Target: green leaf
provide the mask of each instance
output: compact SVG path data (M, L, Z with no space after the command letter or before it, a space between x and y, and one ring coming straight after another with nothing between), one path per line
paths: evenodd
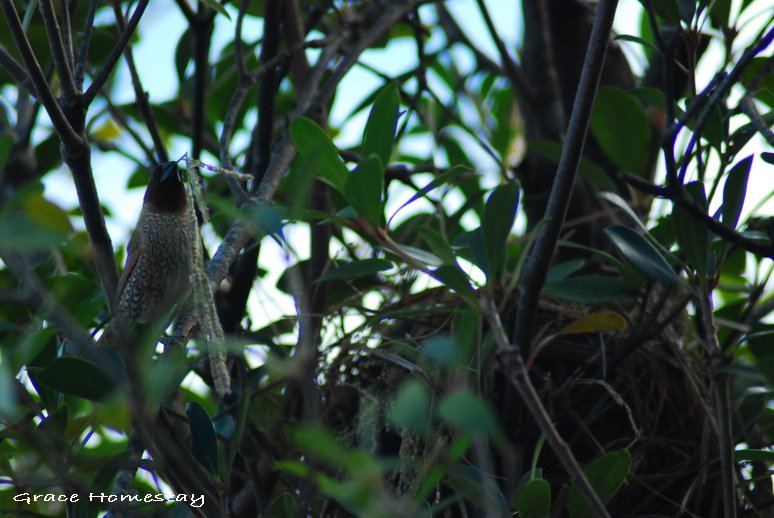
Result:
M667 283L678 285L682 282L667 261L655 247L646 239L630 228L619 225L610 225L605 232L628 261L644 274Z
M314 167L313 173L343 194L349 173L332 141L321 127L309 118L301 117L292 122L290 128L291 137L300 155L310 167Z
M677 0L678 11L683 22L690 26L691 22L693 19L696 9L696 0Z
M37 184L20 190L6 205L0 214L0 242L4 248L23 251L43 249L59 245L73 230L67 213L57 205L44 198L42 190Z
M702 275L707 274L709 259L710 234L705 227L686 211L676 204L673 210L673 221L677 243L684 254L690 266ZM706 211L708 210L703 184L699 182L689 182L685 187L687 193L699 207Z
M724 223L731 228L736 228L746 196L747 185L753 158L754 156L750 155L737 163L729 172L727 176L723 191L722 217Z
M631 455L625 449L609 452L594 460L584 471L589 482L596 493L604 504L608 503L615 495L621 487L630 471L631 465ZM568 500L568 508L572 518L591 518L595 516L589 509L575 486L570 489Z
M285 491L274 499L264 513L265 518L293 518L299 516L299 507L292 494L286 491Z
M760 461L768 463L771 465L774 464L774 451L758 449L742 449L738 450L735 450L733 454L736 461Z
M422 434L429 430L430 396L428 389L423 383L415 379L410 379L402 384L397 394L388 407L387 412L387 420L394 426L416 433Z
M468 277L455 262L450 264L443 264L432 272L434 277L448 287L452 289L460 295L465 300L470 304L475 307L477 303L476 294L471 290L470 281Z
M364 130L362 149L362 156L367 157L375 154L385 165L389 163L395 139L395 135L399 113L399 105L400 99L399 92L396 82L391 82L377 95Z
M601 87L594 104L590 127L593 135L606 155L620 168L636 174L644 175L648 159L648 151L652 130L646 114L639 102L630 94L620 89L612 87Z
M175 67L179 84L183 85L185 78L185 74L192 57L193 42L191 29L189 26L183 33L177 43L175 53Z
M445 333L439 333L422 341L420 348L421 352L427 357L446 367L452 367L458 364L462 359L459 345L454 338Z
M185 411L188 419L192 437L191 452L195 459L212 474L216 475L218 471L218 452L217 441L213 424L205 409L197 403L193 402L187 402Z
M642 38L636 36L624 34L615 35L614 39L620 41L624 41L636 43L641 45L653 51L658 51L658 48L652 43Z
M493 190L488 199L485 206L481 227L484 249L487 260L487 279L499 279L505 263L506 253L506 241L514 222L518 204L518 186L514 181L499 186Z
M416 229L419 234L427 244L432 252L445 263L452 264L455 262L455 255L450 245L443 235L432 227L421 226Z
M54 359L46 368L32 374L36 381L54 390L86 399L95 401L99 401L111 393L115 387L114 381L102 367L88 360L72 356L65 356Z
M380 158L375 155L369 155L348 177L345 184L344 194L346 199L366 221L376 227L381 227L383 223L383 207L382 194L384 182L384 167Z
M612 301L619 300L627 296L628 292L623 280L619 277L613 277L598 275L583 275L562 279L556 282L546 283L542 292L546 295L565 300L582 303Z
M392 263L388 260L376 258L370 258L344 263L330 270L318 278L315 282L349 279L374 275L378 273L392 268Z
M528 482L517 490L513 495L511 499L511 503L520 518L549 518L551 514L551 488L549 483L543 479L533 479Z
M205 4L216 11L220 14L224 15L227 19L232 20L227 10L221 5L219 1L215 0L200 0Z
M494 438L499 435L497 423L491 410L481 398L467 390L463 389L446 395L438 405L438 416L449 425L472 434L484 434Z
M670 25L674 26L680 24L680 11L675 0L653 0L649 2L645 0L640 0L646 9L652 8L658 16L666 21Z
M578 175L583 178L589 181L601 190L613 190L617 187L608 174L595 162L589 158L583 157L580 162L578 168ZM559 142L545 139L530 139L527 144L529 150L558 165L562 150L562 146Z
M770 108L774 108L774 72L769 68L764 77L760 77L762 70L769 65L771 57L760 56L753 59L749 66L745 68L742 77L742 83L749 88L757 83L757 88L754 92L755 99L763 103L767 104ZM764 119L771 117L771 111L764 116Z

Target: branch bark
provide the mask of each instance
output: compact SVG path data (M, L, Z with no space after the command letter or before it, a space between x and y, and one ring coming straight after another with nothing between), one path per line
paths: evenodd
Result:
M569 204L588 129L591 112L600 79L617 4L617 0L601 0L598 5L589 41L587 52L570 118L567 133L545 213L546 224L542 228L526 261L520 281L521 285L521 293L516 320L515 342L525 353L529 350L532 338L534 320L539 298L564 221Z

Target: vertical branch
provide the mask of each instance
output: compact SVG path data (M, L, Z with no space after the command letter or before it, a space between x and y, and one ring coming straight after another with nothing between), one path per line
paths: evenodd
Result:
M168 158L165 146L160 134L148 100L148 96L143 87L133 59L131 47L127 45L124 49L124 57L130 73L133 88L135 92L137 107L147 127L154 144L159 163L160 162L166 162ZM120 3L114 3L113 6L117 25L122 32L122 36L125 34L131 34L131 26L126 24L120 8ZM137 15L140 10L141 5L138 5L132 19L139 18ZM90 92L94 85L93 83L89 90ZM144 0L145 4L149 0ZM139 1L142 4L143 0Z
M601 0L597 8L577 92L571 114L567 133L545 213L546 223L542 228L525 263L521 281L522 288L516 320L516 344L525 352L529 350L532 337L532 329L539 298L561 230L566 215L585 141L594 100L600 79L617 4L617 0Z
M199 159L202 152L205 127L209 70L209 54L214 23L215 11L206 7L205 3L199 2L199 11L189 20L193 39L194 83L192 129L192 158Z
M91 40L91 37L98 0L90 0L84 22L83 28L81 34L81 38L74 64L75 74L74 80L77 88L82 90L85 73L86 64Z
M735 472L735 467L733 459L733 441L731 423L729 381L727 370L728 366L728 361L718 343L712 298L712 290L706 279L702 279L698 288L697 303L700 313L701 323L712 375L716 418L718 425L717 435L721 469L723 513L724 518L735 518L737 509L734 478Z
M73 70L75 65L74 50L72 36L72 31L70 15L70 2L67 0L60 0L62 23L64 30L61 31L66 59L71 70ZM79 85L75 84L77 90Z
M593 514L598 517L605 517L609 516L603 504L587 479L568 444L560 436L529 378L528 373L520 352L518 341L514 344L509 343L493 301L488 298L484 298L481 305L483 313L493 332L499 358L503 365L503 371L514 386L552 448Z

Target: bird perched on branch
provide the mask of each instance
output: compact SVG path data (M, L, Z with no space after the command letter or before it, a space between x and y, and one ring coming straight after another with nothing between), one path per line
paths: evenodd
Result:
M193 256L195 233L194 223L189 216L187 195L180 170L176 162L170 161L155 167L151 174L140 215L133 235L128 246L126 264L117 289L117 309L99 342L114 346L129 346L126 342L138 338L138 326L155 323L167 316L176 304L182 304L191 292L191 278L194 266Z

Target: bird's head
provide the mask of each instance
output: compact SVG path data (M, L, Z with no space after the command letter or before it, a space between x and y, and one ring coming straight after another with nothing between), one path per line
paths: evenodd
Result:
M145 204L149 204L151 208L159 212L182 212L186 210L187 200L182 174L178 166L177 162L171 161L156 166L151 174L148 186L145 195Z

